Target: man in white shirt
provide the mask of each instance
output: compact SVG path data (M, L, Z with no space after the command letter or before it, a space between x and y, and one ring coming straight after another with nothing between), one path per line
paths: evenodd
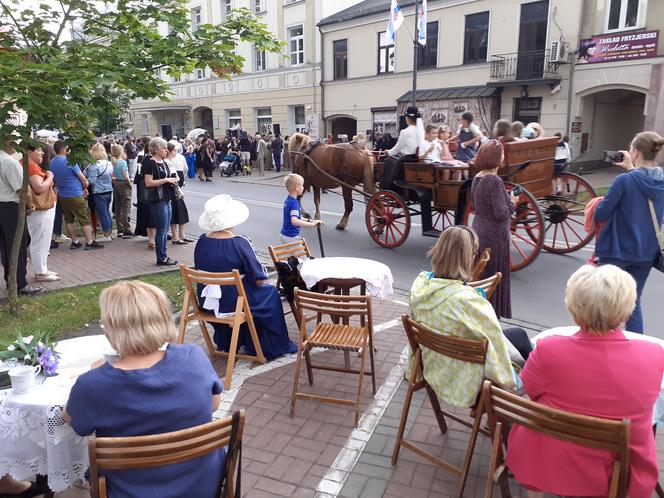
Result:
M23 175L22 167L12 155L15 151L11 143L7 143L0 152L0 253L4 274L5 282L7 282L9 275L8 271L10 254L16 230L18 218L19 191L22 187ZM19 251L17 271L16 276L17 286L20 294L30 295L41 291L42 287L34 287L28 284L26 278L27 248L27 226L25 226Z
M403 169L403 163L408 160L417 161L417 151L422 139L420 131L417 126L417 120L420 116L418 108L414 106L409 106L405 114L407 126L399 134L398 140L395 146L388 151L388 157L385 161L384 167L383 178L381 185L381 189L391 189L394 181L402 177Z

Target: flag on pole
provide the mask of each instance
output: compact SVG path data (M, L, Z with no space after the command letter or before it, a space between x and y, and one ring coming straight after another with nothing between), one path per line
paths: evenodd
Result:
M386 31L386 38L389 43L394 44L396 39L396 32L403 23L404 21L404 17L400 7L398 4L397 0L391 0L391 4L390 15Z
M418 39L418 43L425 46L427 41L427 0L422 0L422 2L418 14L418 33L417 35Z

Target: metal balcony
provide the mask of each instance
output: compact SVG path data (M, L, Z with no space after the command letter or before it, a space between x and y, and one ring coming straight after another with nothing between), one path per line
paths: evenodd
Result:
M510 54L492 55L490 63L490 80L488 85L495 86L533 84L551 84L559 82L561 78L558 72L560 62L556 61L551 61L551 50L542 50L522 52Z

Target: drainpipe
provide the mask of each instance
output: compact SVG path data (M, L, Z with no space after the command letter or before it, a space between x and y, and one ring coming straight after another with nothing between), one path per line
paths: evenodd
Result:
M320 59L321 77L320 81L321 93L321 127L322 131L319 138L320 139L327 136L326 122L324 118L325 102L325 94L324 83L325 73L324 75L325 63L324 65L325 55L324 38L322 30L320 24L318 24L318 28L320 35L320 44L321 42L320 51L321 55Z

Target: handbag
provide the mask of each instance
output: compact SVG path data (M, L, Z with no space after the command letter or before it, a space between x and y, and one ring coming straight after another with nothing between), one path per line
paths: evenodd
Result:
M661 230L660 223L658 222L656 213L653 202L648 198L648 202L652 220L658 242L659 249L657 257L653 265L654 268L664 273L664 235Z
M51 209L55 206L57 198L53 185L52 185L42 193L37 193L30 186L29 191L28 205L30 210L46 210Z

